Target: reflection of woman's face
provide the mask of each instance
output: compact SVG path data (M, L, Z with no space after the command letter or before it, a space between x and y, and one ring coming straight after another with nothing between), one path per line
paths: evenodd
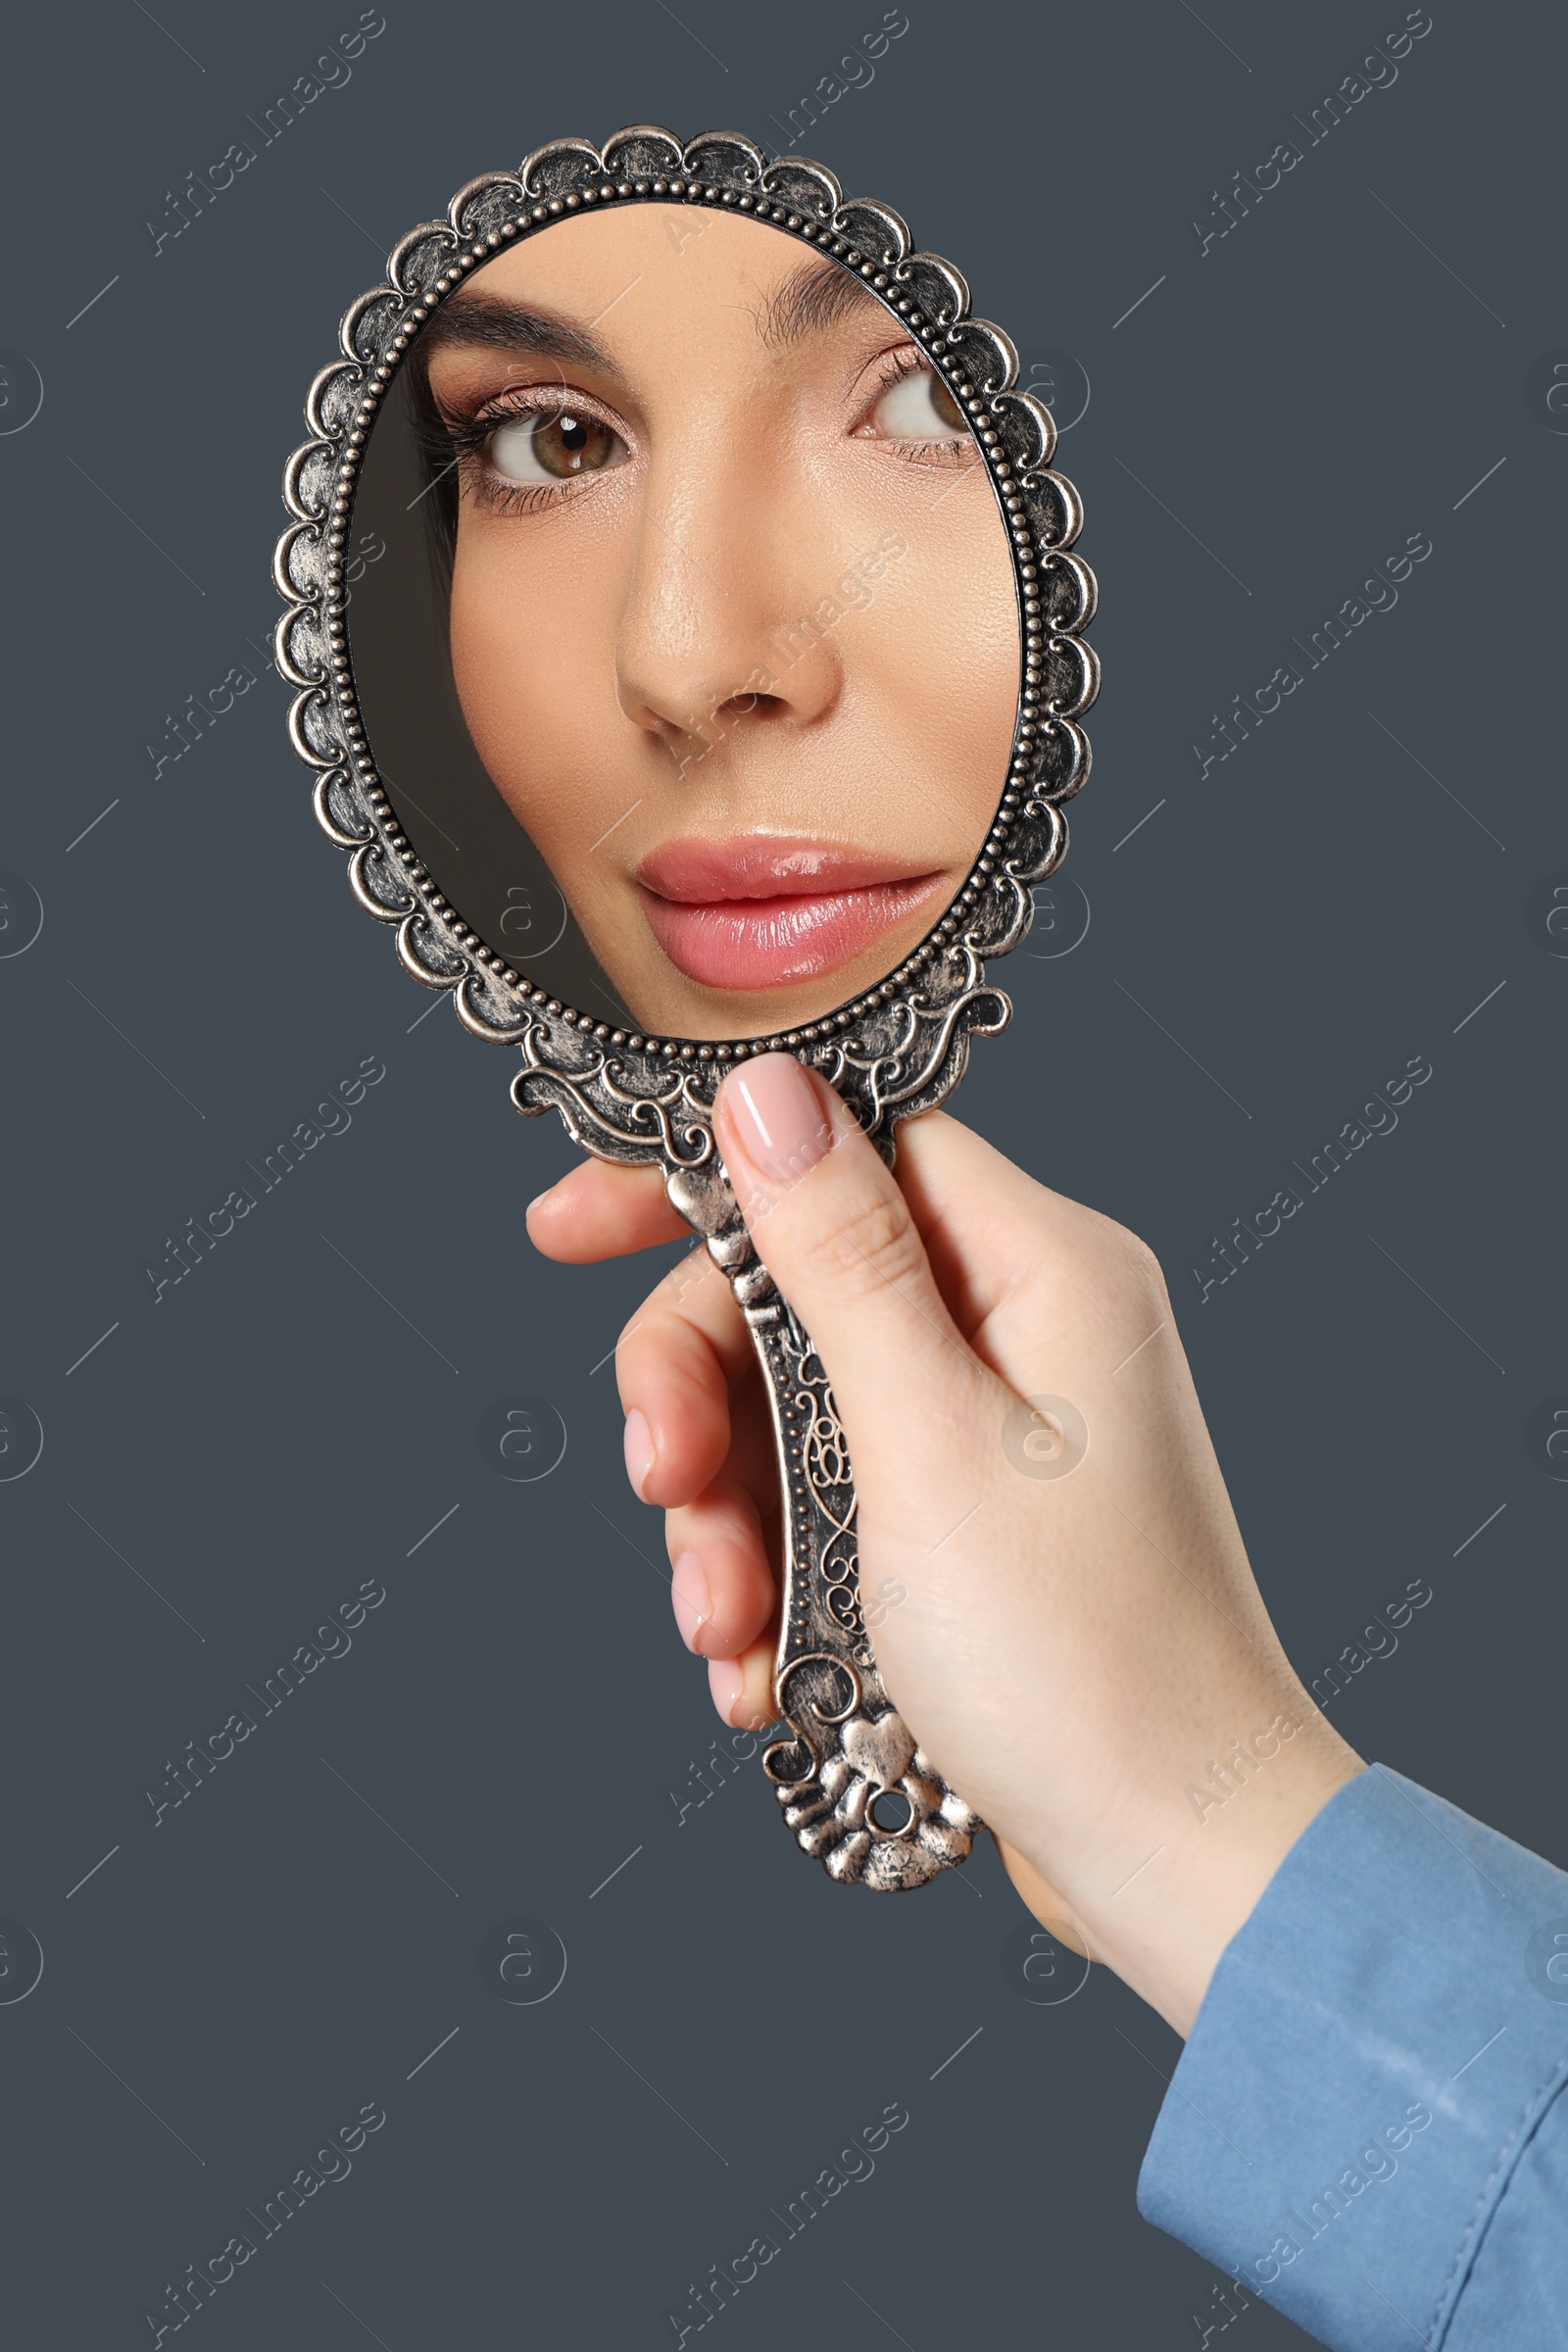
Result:
M881 979L910 951L962 885L999 802L1015 713L1018 628L1007 546L992 488L956 407L895 317L850 273L762 223L658 205L567 220L481 270L427 329L429 387L459 449L459 519L451 608L452 665L468 729L491 777L551 866L598 957L637 1019L653 1032L714 1038L798 1026Z

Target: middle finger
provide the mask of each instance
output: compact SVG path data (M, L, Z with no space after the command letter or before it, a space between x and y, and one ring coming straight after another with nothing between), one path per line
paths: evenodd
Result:
M616 1379L626 1422L625 1445L627 1474L640 1500L668 1508L687 1503L711 1483L731 1448L731 1394L746 1377L754 1361L750 1337L726 1277L700 1246L664 1277L624 1330L616 1348Z

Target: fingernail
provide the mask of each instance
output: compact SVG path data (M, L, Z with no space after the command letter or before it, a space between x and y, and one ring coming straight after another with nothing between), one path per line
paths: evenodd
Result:
M792 1183L822 1159L833 1145L833 1134L817 1093L807 1072L791 1054L778 1053L762 1056L730 1075L722 1088L725 1106L743 1150L757 1171L776 1182Z
M698 1652L698 1638L703 1627L710 1621L712 1613L710 1590L700 1559L694 1551L686 1551L677 1558L672 1574L671 1598L678 1629L685 1645L694 1652Z
M733 1711L742 1696L744 1678L739 1664L733 1660L714 1660L710 1662L709 1673L710 1694L717 1711L724 1722L734 1728Z
M623 1433L625 1466L630 1484L639 1500L646 1500L645 1483L655 1467L656 1451L647 1420L640 1410L634 1408L626 1417Z

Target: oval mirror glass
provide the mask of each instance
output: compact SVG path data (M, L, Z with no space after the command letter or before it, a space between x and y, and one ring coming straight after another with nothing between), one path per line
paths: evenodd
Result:
M1021 619L999 492L958 399L896 307L856 270L782 228L731 212L646 201L555 220L466 275L419 329L376 413L359 469L345 567L346 645L368 751L400 824L434 884L491 956L597 1024L688 1040L746 1040L819 1021L902 965L969 881L1001 803L1018 713Z

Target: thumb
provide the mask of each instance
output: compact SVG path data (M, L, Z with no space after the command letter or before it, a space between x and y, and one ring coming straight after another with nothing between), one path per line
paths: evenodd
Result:
M976 1390L994 1385L948 1315L904 1194L848 1106L827 1083L785 1052L760 1056L728 1073L715 1098L713 1130L758 1254L808 1333L833 1382L840 1410L851 1425L884 1419L889 1400L902 1392L972 1405Z

